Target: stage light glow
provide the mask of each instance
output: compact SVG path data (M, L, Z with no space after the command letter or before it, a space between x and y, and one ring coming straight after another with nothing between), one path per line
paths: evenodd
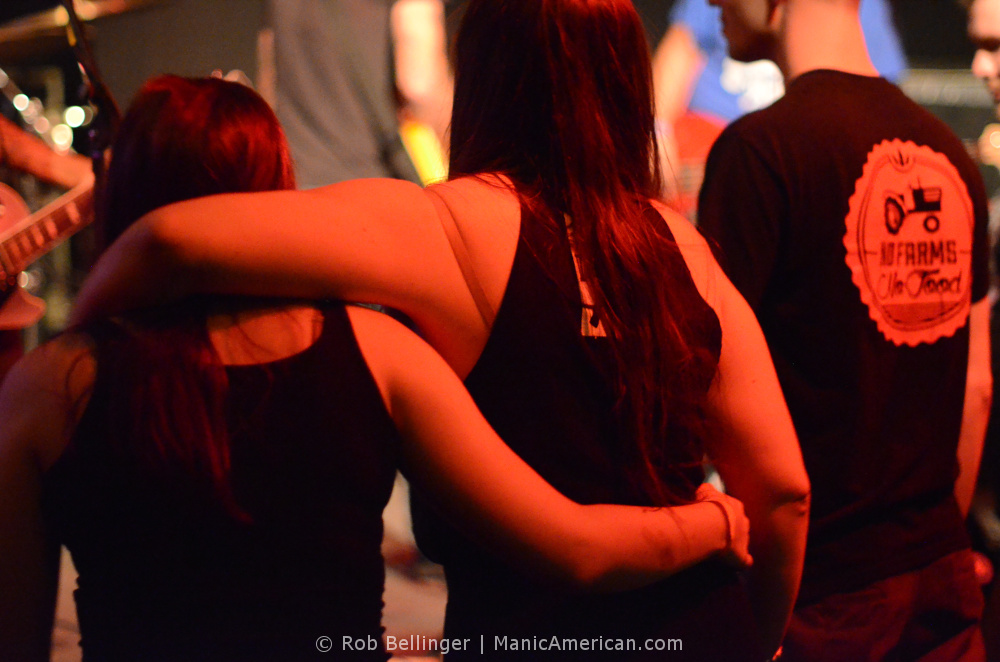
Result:
M21 93L14 96L12 101L13 105L18 111L23 112L28 109L30 102L29 98L25 94Z
M40 117L34 124L34 128L38 133L43 134L47 133L51 129L51 124L48 119L44 117Z
M64 122L69 127L76 128L82 126L86 118L86 114L83 108L79 106L70 106L64 111L63 116Z
M66 149L71 146L73 139L73 131L71 127L66 124L57 124L52 128L51 137L54 144L61 149Z

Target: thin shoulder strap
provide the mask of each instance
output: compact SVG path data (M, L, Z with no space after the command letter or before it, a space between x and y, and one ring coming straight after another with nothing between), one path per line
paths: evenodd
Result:
M450 206L445 198L434 189L430 188L424 190L431 194L430 199L437 209L437 214L468 288L473 298L482 319L487 328L491 328L496 314L483 289L477 276L460 230L456 222Z

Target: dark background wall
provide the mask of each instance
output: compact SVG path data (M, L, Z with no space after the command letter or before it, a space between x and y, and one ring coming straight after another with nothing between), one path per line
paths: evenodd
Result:
M156 74L169 73L192 76L208 75L213 69L241 69L254 79L256 74L256 46L257 34L264 22L263 0L171 0L162 4L94 21L94 52L107 83L121 104L126 104L144 80Z
M894 0L892 4L900 34L912 65L919 68L967 68L974 52L965 35L966 18L965 11L956 0Z
M125 0L125 12L109 14L86 23L86 32L102 75L121 107L126 106L141 84L150 77L163 73L197 76L207 75L214 69L240 69L256 80L258 34L264 24L264 0ZM21 89L50 103L50 92L40 80L52 69L60 69L66 83L65 98L67 105L83 101L75 59L67 43L65 30L52 27L51 19L41 20L38 14L59 5L51 0L0 0L0 66Z
M44 10L54 6L59 3L53 0L4 0L0 5L0 23L21 17L28 14Z

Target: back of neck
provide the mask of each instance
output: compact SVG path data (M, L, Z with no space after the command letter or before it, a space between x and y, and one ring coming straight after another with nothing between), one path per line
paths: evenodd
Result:
M828 0L800 0L786 3L782 20L778 62L787 83L804 73L820 69L826 69L867 76L879 76L869 56L856 5L850 2L832 2Z

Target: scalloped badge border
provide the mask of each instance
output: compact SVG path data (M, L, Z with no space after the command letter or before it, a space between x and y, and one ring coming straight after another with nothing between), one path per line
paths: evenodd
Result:
M967 186L955 167L945 155L926 146L909 141L895 139L882 141L869 152L861 177L855 182L855 190L849 201L849 210L845 220L846 229L843 242L846 250L846 262L851 272L853 282L860 292L861 299L868 309L871 318L885 338L899 346L904 344L914 347L924 343L930 343L952 335L966 324L971 306L971 259L970 264L970 281L964 292L964 300L950 313L932 325L921 328L900 328L884 316L877 300L869 285L864 263L860 256L862 252L859 234L860 219L870 192L870 184L877 172L876 168L893 167L891 153L900 154L901 150L916 160L929 158L944 164L963 195L962 200L970 226L970 236L974 237L974 213Z

